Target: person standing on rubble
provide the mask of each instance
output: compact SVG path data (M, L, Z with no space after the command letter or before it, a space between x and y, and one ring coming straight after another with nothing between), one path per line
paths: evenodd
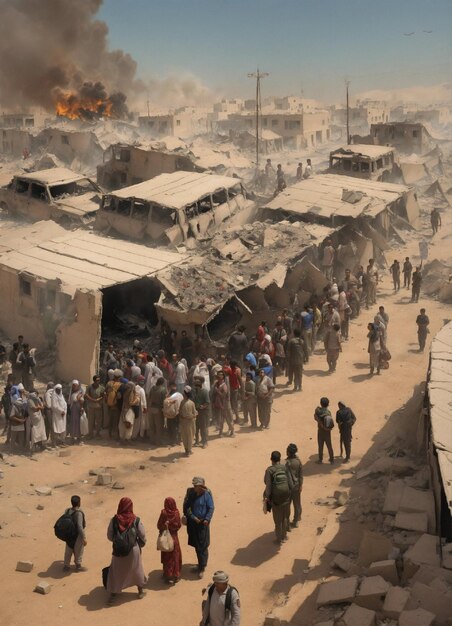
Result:
M441 226L442 226L441 217L439 210L435 207L431 212L430 216L432 231L432 235L435 235L438 231Z
M411 261L410 263L409 257L406 257L403 265L404 285L407 289L409 289L411 284L412 266Z
M336 413L336 422L338 426L340 434L340 439L341 457L342 455L342 447L345 447L345 456L344 463L350 462L352 434L352 428L356 421L356 418L352 410L342 402L338 402L338 410Z
M427 335L429 331L428 327L430 322L428 317L426 314L426 309L421 307L419 314L416 319L416 323L418 328L417 333L418 335L419 351L424 352Z
M396 292L400 290L400 263L396 260L395 259L390 269L394 287L394 291Z

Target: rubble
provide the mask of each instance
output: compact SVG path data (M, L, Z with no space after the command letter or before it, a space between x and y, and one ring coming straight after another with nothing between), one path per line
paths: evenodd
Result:
M381 576L377 575L378 576L364 577L362 580L359 590L354 599L354 602L360 606L371 610L380 611L382 607L386 595L391 585L385 580Z
M428 518L427 513L423 512L411 512L399 511L395 518L394 526L401 529L410 530L421 532L427 532L428 528Z
M124 484L120 483L121 482L116 482L112 484L112 489L119 490L125 489L125 488Z
M331 564L332 567L337 568L347 573L358 566L348 557L340 553L338 553L333 560Z
M351 602L355 596L358 586L359 581L358 576L353 576L341 579L334 581L322 583L319 590L316 602L317 606L320 606L347 602Z
M435 614L425 610L421 609L417 609L413 610L405 610L400 614L398 622L399 626L433 626L435 619Z
M386 595L382 610L384 616L393 619L397 619L407 605L410 594L409 590L398 586L390 587Z
M52 584L46 581L41 581L34 587L34 592L44 595L47 595L51 590Z
M35 492L39 495L44 496L50 496L52 493L52 489L48 486L41 486L35 488Z
M108 485L112 483L112 475L108 473L99 473L97 476L96 485Z
M375 611L359 606L352 604L346 611L342 617L342 621L344 624L344 626L375 626L376 615Z
M29 561L18 561L16 565L16 571L28 573L32 571L34 565L33 562Z
M449 592L445 593L419 582L415 582L411 589L410 597L407 605L407 609L416 609L420 608L435 614L437 619L440 623L445 621L452 616L452 596Z
M372 563L368 569L368 575L373 576L379 575L388 582L396 586L399 582L399 577L397 572L396 561L393 559L389 559L384 561L380 561Z
M390 540L377 533L366 530L363 535L359 548L358 561L360 565L366 566L370 566L373 562L386 560L390 552L393 548L393 546Z

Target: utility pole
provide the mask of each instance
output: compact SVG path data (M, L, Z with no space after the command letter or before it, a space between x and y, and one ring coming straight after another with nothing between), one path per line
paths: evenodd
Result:
M345 80L346 90L346 125L347 141L347 145L350 145L351 141L350 140L349 116L349 86L350 82L349 80Z
M266 77L270 74L264 72L260 72L258 67L256 72L248 73L248 78L256 78L256 118L255 122L256 130L256 172L259 167L259 132L260 126L261 104L261 88L260 83L261 79Z
M147 115L149 119L150 116L150 108L149 93L147 93L147 102L146 100L147 108Z

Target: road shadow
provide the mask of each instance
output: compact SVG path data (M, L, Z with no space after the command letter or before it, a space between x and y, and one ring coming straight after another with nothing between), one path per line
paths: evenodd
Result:
M356 362L358 363L353 363L353 367L356 369L369 369L369 365L368 363Z
M324 452L324 456L326 453L326 461L325 456L322 464L317 463L318 458L317 454L311 456L307 462L303 464L303 476L328 474L336 470L341 463L340 457L335 456L335 461L333 464L329 463L327 450L325 448Z
M168 454L164 456L150 456L148 460L156 462L165 463L173 462L175 458L176 459L179 459L182 453L183 455L183 450L178 450L176 449L175 451Z
M286 575L282 578L274 581L270 589L270 592L276 594L281 593L288 594L293 586L298 583L304 582L307 576L304 572L308 568L309 562L307 559L295 559L293 564L291 573Z
M89 611L94 611L101 610L107 608L108 594L103 586L99 586L91 590L88 594L81 595L78 601L78 605L85 607Z
M367 374L360 374L349 377L349 380L355 383L360 383L365 381L370 380L371 377L369 373L365 373Z
M75 573L75 566L71 566L71 570L67 572L63 571L63 561L55 561L49 565L48 569L37 574L41 578L47 578L60 579L68 577L71 573Z
M234 556L231 561L232 564L236 565L252 567L257 567L269 560L278 552L279 548L274 542L275 536L273 531L266 533L255 539L244 548L238 548ZM267 516L269 523L273 525L273 519L271 514Z
M317 370L305 370L303 371L303 375L308 377L315 376L330 376L330 372L327 370L319 370L315 369Z

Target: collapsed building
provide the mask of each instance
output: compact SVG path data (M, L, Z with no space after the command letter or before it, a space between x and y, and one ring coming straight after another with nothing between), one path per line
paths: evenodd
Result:
M431 135L423 124L419 122L411 122L407 121L405 122L383 123L371 124L370 136L375 144L382 145L390 145L395 147L398 151L410 154L414 152L421 154L429 150L433 147Z
M155 277L156 273L184 259L184 255L160 249L156 250L128 242L109 239L84 230L67 231L53 221L44 221L7 231L0 238L0 281L3 305L0 309L0 328L11 337L24 334L41 353L50 349L54 355L56 376L67 381L76 376L87 383L98 369L101 339L111 325L118 327L123 319L125 328L133 315L145 320L149 328L158 324L155 306L161 296L161 288Z
M355 144L342 147L330 152L329 167L328 171L334 174L343 174L349 176L371 180L387 180L392 177L396 160L396 154L394 148L386 146L382 147L363 144Z
M407 186L359 179L330 174L323 174L302 181L287 188L262 208L261 213L264 218L273 216L273 219L285 219L329 227L335 231L326 235L338 246L345 246L338 256L338 265L335 269L338 278L342 275L345 268L359 264L365 265L369 258L383 259L383 252L389 248L388 240L392 235L401 238L398 228L411 228L419 218L419 207L415 191Z
M247 197L246 191L238 178L215 175L217 174L178 171L168 174L162 174L148 181L124 188L103 196L101 208L96 216L96 229L101 230L112 230L127 237L141 240L146 239L156 243L171 244L175 246L182 244L189 245L197 240L210 237L224 221L237 225L248 223L253 219L256 211L256 204Z

